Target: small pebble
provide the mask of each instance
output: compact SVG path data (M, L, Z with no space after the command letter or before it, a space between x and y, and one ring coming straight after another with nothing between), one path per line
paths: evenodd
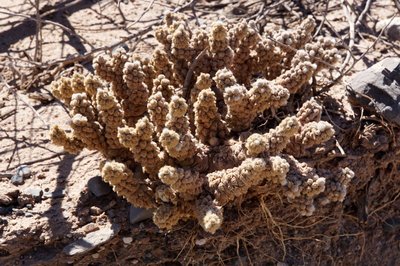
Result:
M44 199L49 198L61 198L65 196L65 190L46 191L46 188L44 194L43 192L43 197Z
M80 238L72 243L64 247L63 251L67 256L81 255L92 250L108 241L117 234L120 230L120 225L113 225L108 228L104 228L88 234L84 237Z
M92 257L95 259L97 259L101 256L97 253L93 253L95 254L92 254Z
M0 206L0 215L6 215L11 213L12 211L12 207L4 207Z
M195 241L195 244L198 246L202 246L206 244L207 240L208 239L199 239Z
M26 165L22 165L17 168L17 175L22 176L24 178L29 178L31 176L31 172L30 168Z
M42 189L39 187L30 187L26 189L25 189L22 194L30 196L36 201L34 202L39 202L41 200L43 193Z
M133 239L132 237L123 237L122 239L125 244L129 244L132 243Z
M99 230L99 228L96 224L92 223L90 223L86 225L83 228L83 230L86 234Z
M99 215L104 211L98 207L94 206L91 206L90 209L90 214L93 215Z
M33 214L29 212L25 212L25 217L33 217Z
M13 175L10 181L12 184L16 185L20 185L24 183L24 181L23 177L17 174L15 175Z

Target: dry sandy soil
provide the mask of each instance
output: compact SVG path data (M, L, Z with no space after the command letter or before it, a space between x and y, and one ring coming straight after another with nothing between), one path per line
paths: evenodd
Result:
M201 242L208 236L182 234L182 238L189 237L190 242L179 238L179 233L169 234L158 230L150 220L131 226L128 219L128 204L113 193L97 198L87 190L87 181L98 174L99 155L93 152L86 151L76 156L66 154L58 147L51 144L48 137L48 126L54 124L66 125L70 119L68 113L60 103L54 99L49 91L49 83L69 67L91 71L89 54L93 49L100 52L120 41L140 53L149 53L155 43L153 36L147 29L159 21L163 14L184 6L185 1L128 1L120 4L120 10L113 0L41 0L36 10L34 1L20 0L2 0L0 4L0 71L3 80L0 84L0 217L0 265L51 265L72 263L84 265L167 264L176 265L194 262L192 249L201 250ZM252 17L256 18L268 12L260 22L288 26L296 24L307 15L313 15L321 27L321 34L335 36L344 55L349 42L349 24L340 1L329 1L329 5L311 1L220 1L204 0L197 2L193 10L189 7L181 10L200 23L207 23L222 17L232 20ZM356 59L363 55L347 74L363 69L388 56L397 56L400 42L390 40L376 29L376 22L395 16L398 12L394 1L373 1L362 22L355 30L355 43L351 50ZM330 247L338 249L332 257L320 256L318 261L310 260L310 254L288 256L286 263L296 264L307 262L318 264L362 264L378 265L381 258L388 265L400 264L399 230L391 235L382 236L382 229L377 229L376 233L365 231L364 246L350 247L343 245ZM104 245L78 256L67 256L63 251L64 246L83 236L113 224L120 224L118 235ZM286 260L274 256L274 251L262 258L236 252L234 245L222 258L206 249L208 262L231 265L275 263ZM32 173L22 185L14 185L9 181L20 165L28 165ZM351 18L357 20L367 1L349 1ZM42 199L37 202L23 196L29 188L38 188L43 191ZM388 208L400 210L400 202L397 197ZM42 20L41 30L37 31L37 19L38 10ZM332 90L341 91L344 86L340 83ZM132 242L123 241L123 237L134 237ZM341 249L352 254L342 254ZM302 254L299 250L292 250L297 254Z

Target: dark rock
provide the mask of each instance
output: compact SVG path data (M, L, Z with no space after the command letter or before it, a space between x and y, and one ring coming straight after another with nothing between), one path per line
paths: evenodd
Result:
M10 182L15 185L20 185L24 183L24 181L23 177L17 174L15 176L14 174L11 178Z
M25 214L23 210L19 209L18 208L15 212L15 215L19 216L23 216Z
M0 206L0 215L6 215L11 213L12 211L12 207L4 207Z
M27 204L31 204L34 205L35 201L34 197L33 196L29 194L25 194L21 193L18 198L17 200L20 207L23 207L27 205Z
M31 176L31 172L30 168L26 165L20 165L17 169L17 175L22 176L24 178L29 178Z
M115 211L116 210L111 209L106 212L106 213L108 217L113 218L116 216Z
M102 180L101 176L95 176L88 181L88 187L89 191L93 193L96 197L100 197L109 194L112 190L111 186Z
M141 208L137 208L131 205L129 211L129 219L131 224L135 224L148 219L152 218L153 214L154 213L150 210Z
M10 197L14 199L18 199L16 198L18 197L20 193L19 189L11 189L4 193L5 195Z
M24 195L30 196L36 201L34 202L39 202L41 200L43 193L42 189L39 187L31 187L26 189L21 193Z
M111 228L104 228L94 232L88 233L85 237L81 238L63 248L63 252L68 256L79 255L86 253L101 245L105 243L114 237L118 233L120 229L119 225L114 224Z
M6 257L10 255L10 252L7 250L3 248L0 248L0 257Z
M400 125L400 58L387 58L376 64L364 71L358 73L351 78L348 86L349 98L353 104L361 106L370 111L375 112L381 115L386 119L399 125Z
M4 194L0 194L0 205L7 206L12 204L13 200L13 198L9 196Z

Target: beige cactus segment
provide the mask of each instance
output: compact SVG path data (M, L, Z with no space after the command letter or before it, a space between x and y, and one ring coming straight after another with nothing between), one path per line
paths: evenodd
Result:
M225 103L227 107L227 114L225 119L229 127L234 131L241 131L250 127L252 119L254 115L254 109L250 110L248 108L250 105L250 100L247 91L246 87L237 84L226 88L223 95Z
M301 125L305 125L305 124L313 121L318 122L320 121L322 112L322 106L314 99L316 98L311 98L311 99L305 102L299 110L296 115Z
M325 142L330 139L334 136L335 132L332 125L329 123L325 121L321 121L317 122L313 121L306 124L302 128L300 133L296 138L297 142L299 142L306 148L308 148Z
M166 165L161 168L158 173L158 177L163 183L169 185L175 192L181 193L185 196L196 196L202 192L202 187L205 181L204 177L200 176L200 174L191 170L187 170L180 168Z
M301 215L308 216L312 215L316 209L314 203L315 199L325 191L326 178L319 176L316 172L314 168L310 167L307 163L298 161L292 156L285 156L285 160L286 159L290 165L289 172L287 176L287 184L285 192L285 195L292 204L297 208Z
M123 78L130 92L129 95L122 103L123 108L126 116L140 116L146 111L147 107L147 101L149 96L149 92L147 86L144 82L145 78L145 74L143 71L140 61L133 61L135 62L125 64L123 70Z
M124 163L120 163L115 161L108 161L102 166L101 172L103 179L111 185L112 185L114 191L120 196L126 199L130 203L137 207L142 208L154 208L155 204L153 195L154 193L145 185L143 180L141 180L137 177L135 177L133 173Z
M194 136L189 133L183 135L179 135L176 131L164 128L160 136L160 141L161 145L167 152L171 157L175 158L180 161L184 161L193 158L198 151L198 148Z
M163 164L163 156L159 148L156 143L152 140L152 136L154 132L154 127L147 117L142 117L136 124L135 128L127 126L118 128L118 138L121 144L125 147L130 149L134 156L135 161L136 161L142 165L147 173L157 173Z
M157 93L157 92L161 92L166 101L170 101L172 96L175 92L175 88L171 85L171 82L169 78L162 74L159 74L153 81L153 89L152 91L153 95Z
M49 136L50 136L51 141L56 145L61 146L65 149L64 150L72 154L78 154L84 148L84 144L81 140L77 138L72 134L68 134L62 129L57 125L55 125L51 127Z
M256 133L249 136L246 141L245 145L249 156L256 156L264 152L268 152L270 154L278 154L284 150L289 143L291 139L300 129L300 125L296 117L292 116L293 117L288 117L281 121L281 122L277 127L262 135Z
M153 221L158 227L163 229L170 230L176 225L177 225L180 220L185 220L189 219L193 217L193 212L191 207L185 202L181 202L181 203L177 205L167 204L163 204L158 207L155 211L153 215Z
M92 104L91 100L89 98L86 93L82 92L83 93L74 93L71 98L70 105L70 112L71 116L73 116L77 114L80 114L86 117L87 117L87 119L91 121L95 120L96 116L95 109Z
M203 90L211 88L212 82L212 81L209 74L203 73L202 73L197 77L196 82L194 87L191 91L190 95L190 99L192 104L195 103L198 97L199 93Z
M160 91L150 96L147 105L147 107L151 121L155 126L155 128L156 132L161 133L162 129L165 127L167 120L168 109L168 105L165 99L162 94Z
M217 88L224 92L225 88L230 87L238 83L236 79L232 72L226 68L221 68L223 69L218 70L215 75L214 80L216 84Z
M97 150L103 153L106 151L106 143L105 138L103 134L103 129L101 125L96 121L90 120L86 117L80 114L75 114L72 118L71 123L71 127L74 132L74 136L79 139L84 143L86 148L92 150Z
M71 79L66 77L61 77L60 79L56 80L51 83L51 91L54 96L65 104L69 105L72 96L74 92L71 83Z
M331 202L343 202L347 194L347 189L349 185L355 174L352 170L346 167L342 169L338 169L333 172L325 171L321 171L320 175L323 175L326 179L326 188L319 200L320 205L325 205Z
M168 107L169 111L167 117L167 122L165 126L169 129L177 132L182 135L187 133L189 129L189 121L187 116L186 115L187 109L188 111L188 106L184 98L174 95L171 99L171 100Z
M228 130L225 123L222 120L217 108L216 103L216 98L214 92L210 89L206 89L201 91L199 95L197 100L194 105L194 113L195 119L194 123L196 128L196 136L202 143L211 145L212 146L217 146L221 141L219 140L226 138L228 134Z
M97 89L103 87L104 85L102 80L97 76L90 73L84 79L84 88L86 93L91 97L95 96L97 93ZM93 98L92 101L93 103Z
M262 134L254 133L255 134L251 134L247 139L245 145L247 153L247 155L252 156L256 156L266 151L268 143L268 142L267 138L263 135Z
M221 226L223 222L223 208L217 205L210 195L199 198L201 199L196 200L194 209L194 213L199 223L205 231L214 234Z
M298 50L295 55L293 59L291 64L291 68L282 73L279 77L276 78L276 83L280 85L289 90L290 93L292 94L296 93L299 89L309 81L317 69L316 65L312 63L310 58L305 50Z
M118 128L124 126L124 122L123 120L124 114L121 106L116 99L108 89L98 89L96 99L99 119L103 125L105 130L105 136L109 149L117 149L122 148L118 138Z
M178 203L178 196L176 192L169 186L163 184L156 186L155 194L155 198L157 203L171 203L175 205Z
M289 168L287 163L285 163L283 158L280 160L274 157L274 159L253 158L249 158L242 162L240 166L229 169L214 172L207 175L209 187L214 193L215 198L219 205L223 206L234 199L246 194L249 188L253 187L261 183L262 180L278 180L282 184L286 182L283 180Z

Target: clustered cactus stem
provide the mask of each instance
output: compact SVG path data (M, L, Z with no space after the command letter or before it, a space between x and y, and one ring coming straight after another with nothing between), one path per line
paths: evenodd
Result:
M171 229L181 220L195 219L205 231L214 234L223 225L224 209L254 193L261 186L281 194L282 198L297 208L301 215L311 215L319 208L333 202L342 202L346 195L346 189L354 174L349 168L323 169L308 160L313 151L335 137L333 125L321 119L322 107L315 98L307 99L294 114L292 108L287 108L288 101L307 88L311 78L327 65L334 64L338 58L334 42L324 37L311 38L316 24L312 18L307 18L297 28L259 35L253 22L242 21L234 25L221 21L214 22L209 27L203 26L192 31L183 15L167 14L163 25L155 29L155 36L160 44L150 58L129 53L122 49L98 57L93 61L95 73L86 75L76 73L71 77L63 77L52 84L53 94L69 108L71 115L71 134L56 125L51 128L50 136L54 144L62 146L67 152L78 153L84 148L99 151L106 160L99 165L103 179L110 184L117 193L133 205L154 210L153 220L160 228ZM256 125L261 118L278 111L286 116L282 120L276 117L261 127Z

